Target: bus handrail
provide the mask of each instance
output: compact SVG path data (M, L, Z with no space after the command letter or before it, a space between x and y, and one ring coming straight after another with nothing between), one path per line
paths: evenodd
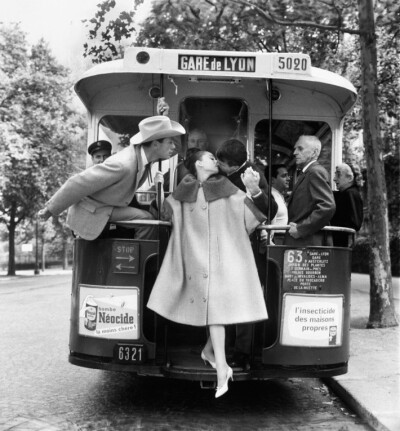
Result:
M356 231L354 229L350 228L335 226L326 226L321 229L321 231L334 232L342 232L351 234L355 234ZM273 224L275 225L261 225L256 228L261 231L261 230L274 231L276 230L285 231L289 230L290 226L288 225L277 225Z
M114 221L110 223L112 224L123 227L132 228L138 226L162 226L171 227L172 223L168 221L154 220L129 220L125 221Z

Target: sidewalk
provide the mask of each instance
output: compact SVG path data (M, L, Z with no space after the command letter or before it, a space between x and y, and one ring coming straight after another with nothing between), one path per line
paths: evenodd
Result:
M33 269L23 270L17 270L16 272L16 276L7 276L7 270L0 270L0 281L10 279L14 280L19 277L25 277L55 275L72 273L72 269L70 266L69 268L64 270L60 267L60 268L56 267L58 268L50 268L43 270L45 271L39 270L39 274L35 275Z
M350 356L348 373L344 375L326 379L325 383L329 386L359 415L376 431L400 431L400 362L399 357L400 327L380 329L365 329L369 314L369 275L352 273L351 311L350 350ZM393 278L393 287L397 317L399 312L399 292L400 278Z

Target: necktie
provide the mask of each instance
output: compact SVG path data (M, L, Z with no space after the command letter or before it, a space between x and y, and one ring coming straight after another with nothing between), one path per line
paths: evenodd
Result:
M143 173L139 181L139 184L141 184L147 179L150 185L152 181L151 168L151 163L149 163L145 165Z
M301 169L297 171L296 183L301 179L304 174L304 173Z

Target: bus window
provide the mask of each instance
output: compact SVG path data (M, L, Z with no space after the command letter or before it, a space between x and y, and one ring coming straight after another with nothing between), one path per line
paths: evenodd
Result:
M328 124L323 122L313 121L283 120L272 120L272 159L271 164L285 164L290 172L294 173L296 169L295 165L295 161L292 155L294 146L299 136L304 134L309 135L316 135L320 139L322 144L321 153L317 161L329 172L331 171L332 141L332 133ZM263 119L257 123L255 127L254 156L254 161L261 166L266 167L268 157L269 127L269 119Z
M117 152L129 145L129 141L130 137L139 132L138 126L139 122L147 117L142 116L114 115L107 115L102 117L99 122L98 139L108 139L113 145L113 152Z
M206 133L208 141L208 150L215 154L216 151L220 144L227 139L236 138L240 140L247 146L248 108L244 101L240 99L229 98L211 98L189 97L182 102L180 108L180 116L179 121L185 128L189 132L194 129L198 129L202 130ZM183 142L185 152L187 147L187 136L186 134Z

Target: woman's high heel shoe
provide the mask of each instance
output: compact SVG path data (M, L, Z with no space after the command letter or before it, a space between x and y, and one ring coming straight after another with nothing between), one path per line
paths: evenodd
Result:
M216 363L212 361L205 355L204 350L201 352L201 358L207 366L207 361L211 367L215 369L216 369Z
M230 378L233 382L233 372L232 368L228 367L225 383L220 387L217 387L216 390L215 398L217 398L225 394L228 390L228 382Z

